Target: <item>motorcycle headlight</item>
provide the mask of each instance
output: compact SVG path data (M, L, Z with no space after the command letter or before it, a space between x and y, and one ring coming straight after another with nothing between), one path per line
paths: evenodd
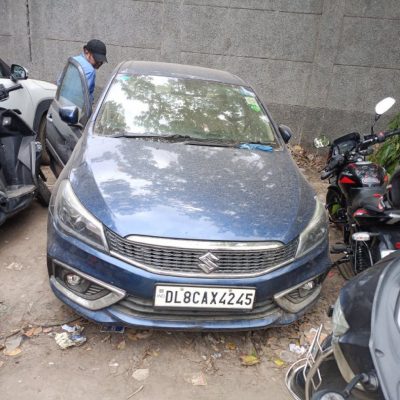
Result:
M337 337L339 337L345 334L348 330L350 328L348 323L345 318L341 305L340 301L340 297L339 297L336 302L334 307L333 316L332 314L333 331L333 335Z
M54 220L57 225L63 232L76 238L103 251L107 249L107 245L105 239L102 225L92 214L88 212L80 202L74 193L71 185L68 180L63 180L60 184L54 202Z
M299 245L297 250L296 257L302 256L313 249L318 245L324 240L326 240L328 232L328 223L326 213L323 204L315 196L316 204L314 213L312 218L310 222L304 231L300 234L299 239Z

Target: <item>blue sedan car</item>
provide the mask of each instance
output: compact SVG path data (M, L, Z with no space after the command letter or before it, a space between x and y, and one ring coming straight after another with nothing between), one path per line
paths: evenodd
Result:
M48 227L48 268L51 287L57 297L87 319L103 324L153 328L200 330L242 330L289 324L304 314L317 300L330 263L328 255L327 222L324 208L294 163L285 145L291 134L289 128L274 123L266 108L249 85L239 78L227 72L191 66L146 62L124 62L116 68L93 113L91 109L85 79L79 65L71 58L63 71L61 82L47 118L47 143L52 171L59 177L51 199Z

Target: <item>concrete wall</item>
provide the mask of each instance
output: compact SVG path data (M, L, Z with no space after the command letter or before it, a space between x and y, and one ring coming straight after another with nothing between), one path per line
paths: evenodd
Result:
M0 57L10 63L15 62L29 67L32 77L55 81L68 56L79 53L84 43L91 38L100 38L107 44L109 64L98 71L98 86L104 85L110 72L120 61L128 59L166 61L198 65L228 70L248 80L266 102L276 121L291 126L295 133L295 141L307 147L314 136L323 133L333 137L349 130L368 130L375 103L388 95L398 98L399 102L393 113L400 108L400 0L137 0L0 0ZM380 127L384 126L390 115L381 122Z

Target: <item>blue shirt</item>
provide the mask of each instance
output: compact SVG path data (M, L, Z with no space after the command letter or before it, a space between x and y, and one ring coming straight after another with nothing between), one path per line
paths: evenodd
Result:
M96 75L96 71L83 54L80 54L80 55L73 57L81 66L85 74L89 91L89 95L90 103L93 104L94 98L94 92Z

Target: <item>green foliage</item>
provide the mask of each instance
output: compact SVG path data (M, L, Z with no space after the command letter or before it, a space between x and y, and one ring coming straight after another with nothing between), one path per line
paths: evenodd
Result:
M400 136L396 136L389 139L381 145L372 157L372 160L385 167L385 168L389 174L392 174L393 172L399 164L400 158ZM392 130L400 128L400 114L399 112L388 125L389 130Z

